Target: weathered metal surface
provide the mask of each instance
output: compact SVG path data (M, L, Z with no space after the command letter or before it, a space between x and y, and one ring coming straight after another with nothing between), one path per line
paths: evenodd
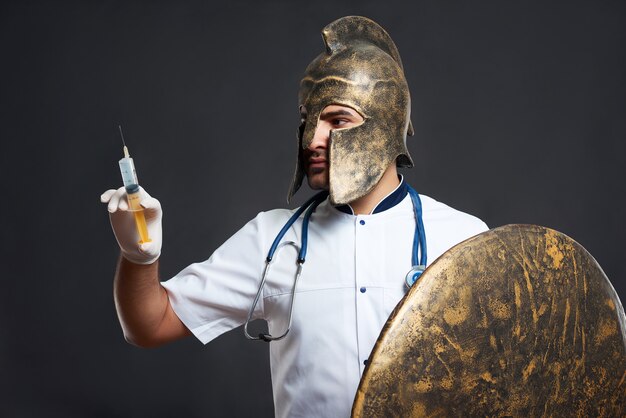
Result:
M296 170L289 193L288 199L298 190L305 175L301 152L308 147L313 139L319 117L324 108L330 105L341 105L353 108L364 118L364 122L357 127L332 131L328 151L330 200L334 204L343 204L351 202L365 195L378 183L384 172L395 160L399 167L409 167L413 165L406 146L406 136L413 133L410 123L410 97L399 53L392 39L383 28L368 18L357 16L348 16L337 20L325 27L322 32L326 50L308 65L301 83L299 97L300 106L306 110L307 118L299 133L299 154Z
M391 315L374 348L358 389L352 411L354 417L382 417L513 416L517 417L580 416L612 417L626 416L626 324L623 308L611 284L593 257L581 245L555 230L529 225L508 225L473 237L451 249L430 266Z

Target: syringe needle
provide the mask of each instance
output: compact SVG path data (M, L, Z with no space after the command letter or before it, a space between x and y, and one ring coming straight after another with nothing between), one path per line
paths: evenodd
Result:
M121 125L118 125L118 127L122 141L123 141L123 147L124 155L127 159L129 156L129 154L128 149L125 143L122 130Z

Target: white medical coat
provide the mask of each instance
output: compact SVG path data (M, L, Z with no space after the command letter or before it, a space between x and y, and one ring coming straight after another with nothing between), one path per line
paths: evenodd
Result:
M411 199L408 194L400 203L382 212L370 215L351 215L341 212L325 201L316 210L309 225L309 242L306 260L298 286L291 330L284 340L270 342L270 361L276 417L348 417L365 363L384 324L393 309L405 293L404 279L410 269L415 222ZM206 261L191 265L163 285L167 291L174 311L197 338L204 343L244 323L258 288L269 248L276 235L294 211L279 209L260 213L227 241ZM452 246L487 229L486 225L476 217L455 210L421 194L429 264ZM255 310L255 318L267 319L270 335L280 335L286 327L296 266L297 251L291 246L287 246L277 254L261 298ZM300 245L302 217L290 229L284 238Z

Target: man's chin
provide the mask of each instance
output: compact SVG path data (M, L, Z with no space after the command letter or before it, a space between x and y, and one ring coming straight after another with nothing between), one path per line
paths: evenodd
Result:
M310 189L315 190L328 190L329 188L329 184L327 176L321 175L317 174L319 175L311 175L307 176L308 184Z

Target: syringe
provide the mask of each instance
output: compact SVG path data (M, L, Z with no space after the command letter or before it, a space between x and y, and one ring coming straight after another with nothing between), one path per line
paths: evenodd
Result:
M149 242L151 241L148 235L147 227L144 215L143 208L140 204L140 190L134 165L133 159L130 157L128 149L125 143L121 127L121 125L118 125L119 130L123 143L123 147L124 157L119 162L120 169L124 186L126 190L129 209L133 214L140 239L139 244Z

